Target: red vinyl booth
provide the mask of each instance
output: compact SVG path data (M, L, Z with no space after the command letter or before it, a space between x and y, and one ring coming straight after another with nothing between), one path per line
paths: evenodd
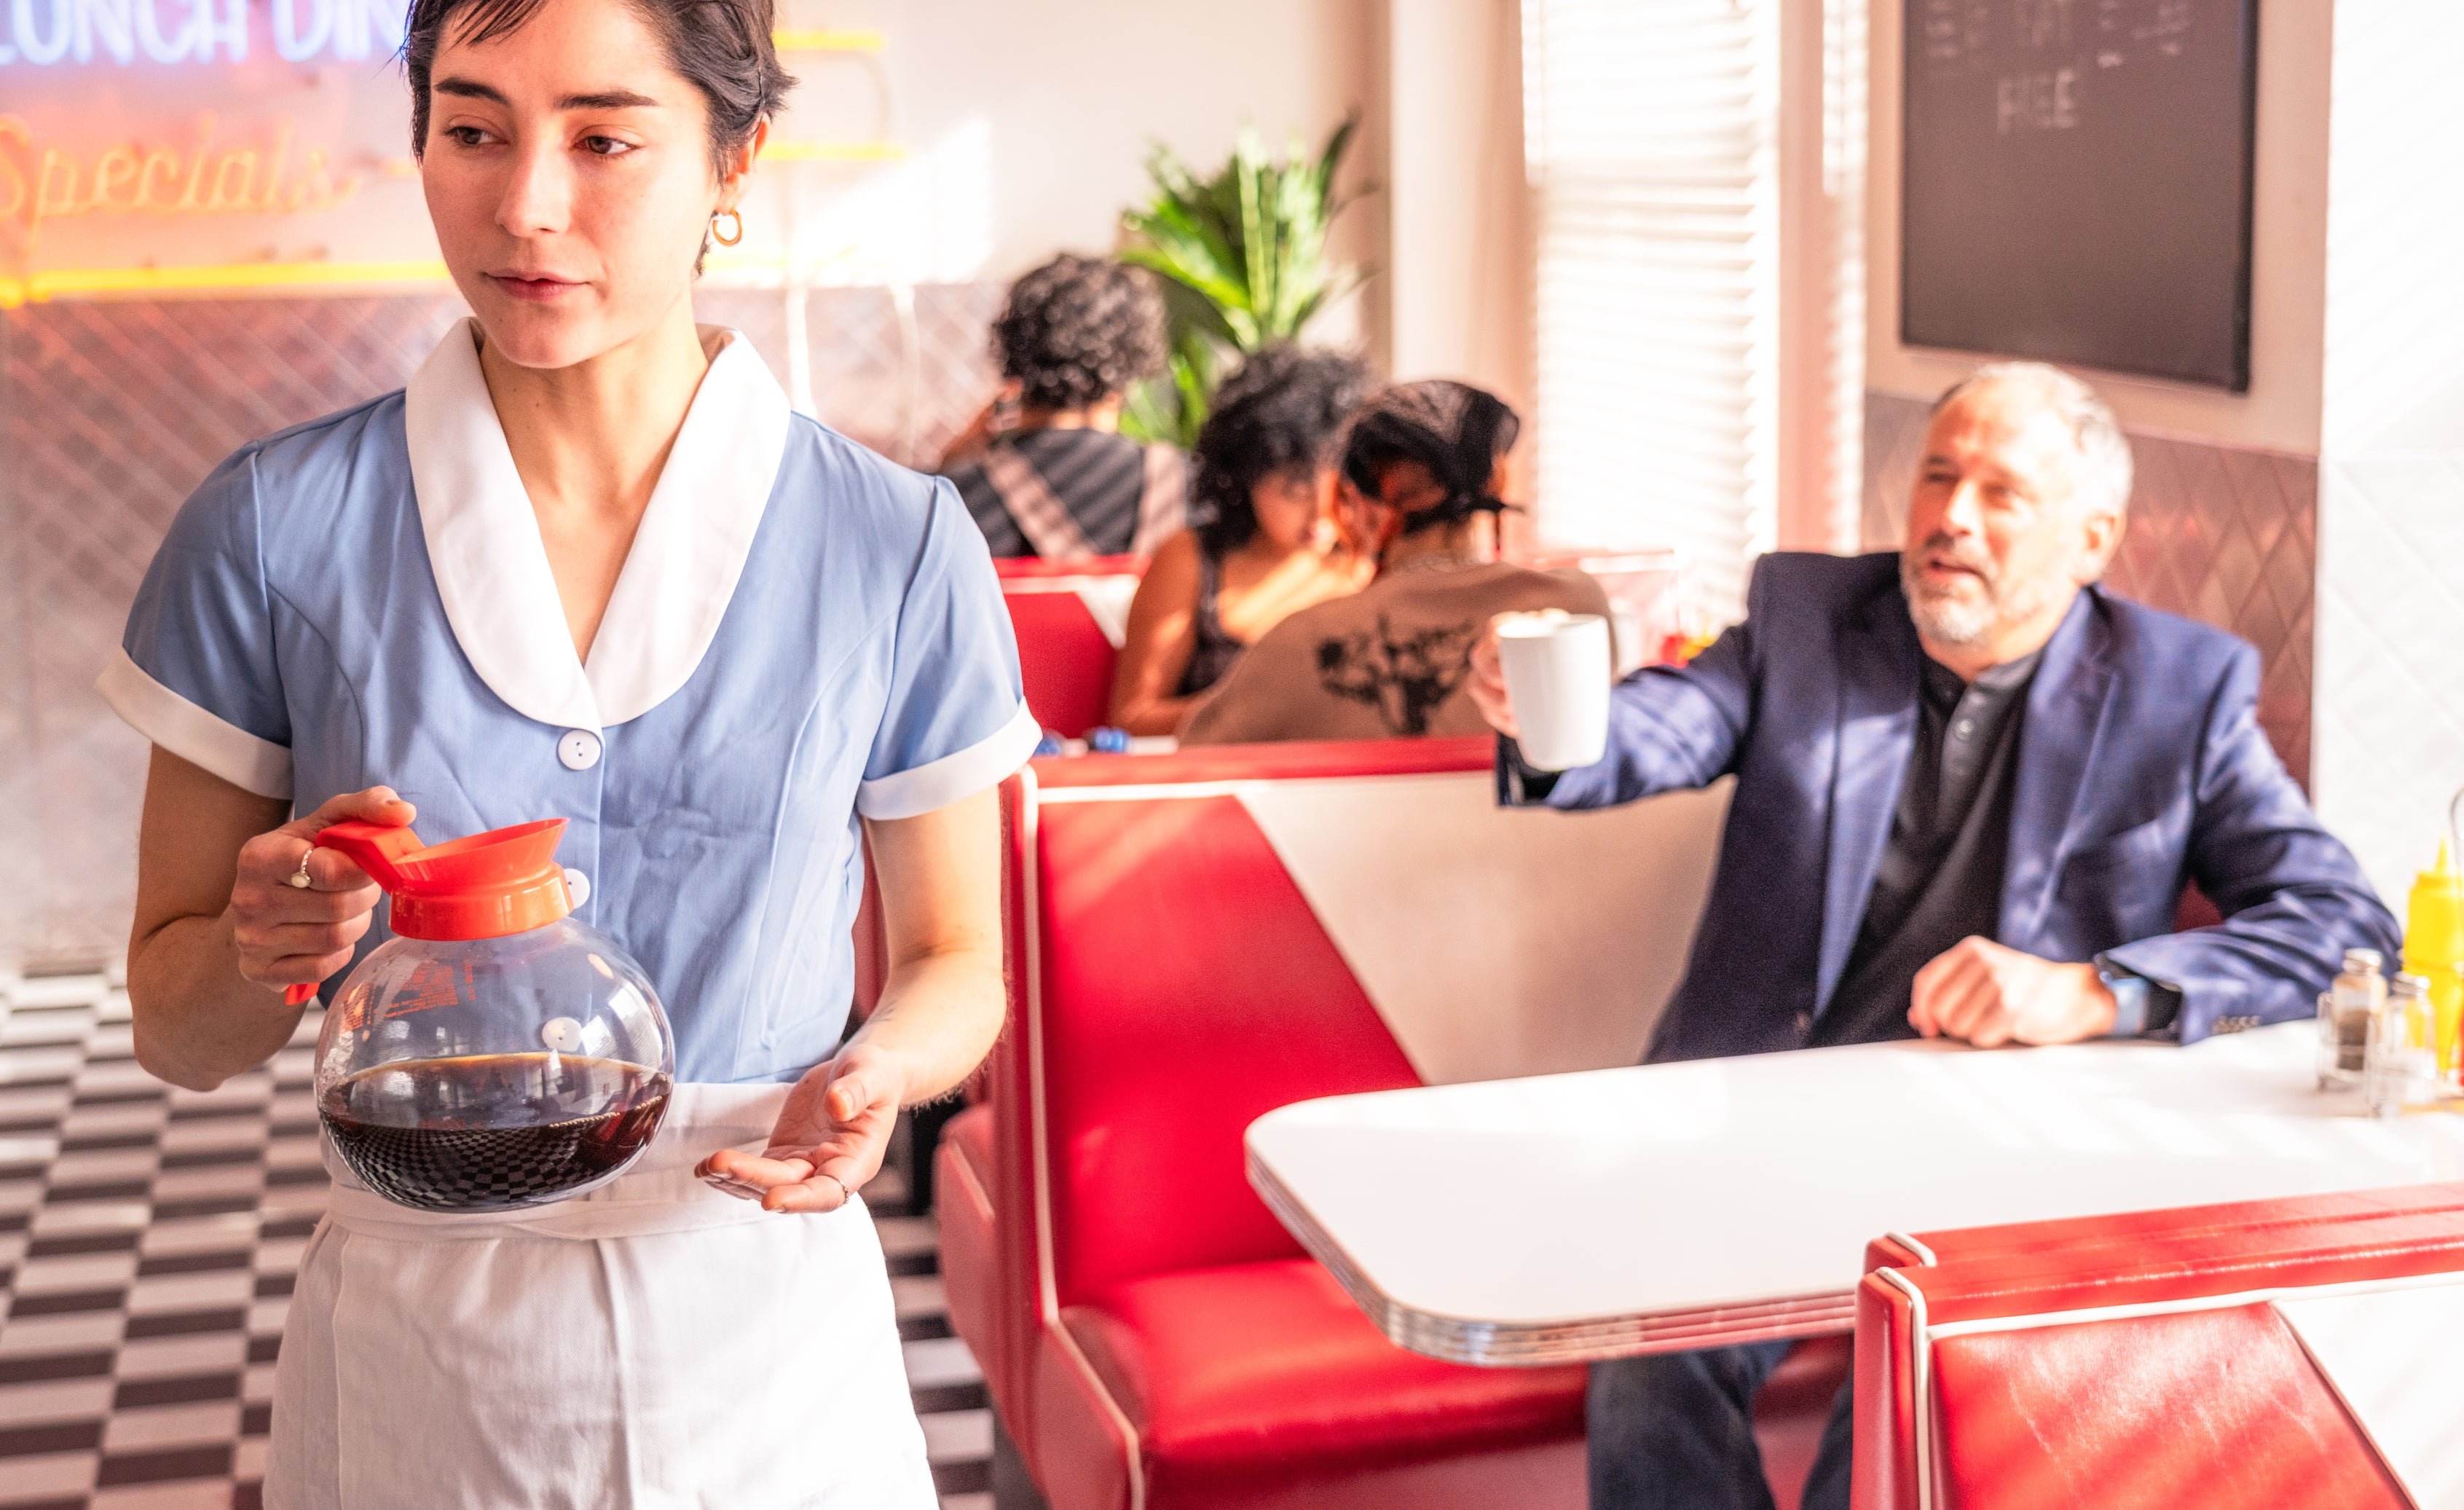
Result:
M1599 826L1494 809L1485 740L1235 747L1162 756L1042 761L1005 788L1013 1019L988 1076L989 1100L953 1121L940 1147L937 1186L950 1317L980 1360L1003 1426L1054 1510L1199 1506L1570 1505L1583 1502L1580 1369L1481 1369L1422 1358L1389 1343L1322 1268L1307 1257L1244 1184L1242 1133L1265 1110L1315 1096L1633 1060L1675 974L1707 875L1725 793L1695 795ZM1844 1364L1837 1348L1808 1352L1768 1396L1774 1481L1801 1472ZM1625 916L1632 938L1531 985L1524 1014L1502 1008L1516 993L1485 988L1551 951L1534 928L1610 934L1607 916ZM1636 925L1636 898L1598 886L1602 855L1638 854L1637 888L1672 897L1683 916ZM1554 858L1575 877L1561 894L1507 862L1514 854ZM1449 930L1420 906L1470 909L1484 928ZM1473 985L1467 1009L1429 984L1450 974ZM1605 993L1583 970L1628 974L1624 992ZM1463 856L1451 876L1429 862L1439 852Z
M1855 1510L2048 1510L2052 1507L2380 1507L2464 1505L2464 1184L2440 1185L1889 1237L1873 1245L1858 1303Z
M1017 639L1026 704L1042 725L1073 739L1108 722L1114 669L1129 606L1146 564L1143 557L1122 556L1054 562L1032 558L1001 560L996 563Z

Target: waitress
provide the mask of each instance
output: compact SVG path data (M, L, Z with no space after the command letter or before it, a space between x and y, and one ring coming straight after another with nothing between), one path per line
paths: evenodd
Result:
M876 1237L857 1192L877 1170L897 1108L947 1093L991 1046L1002 1016L994 788L1033 748L1009 630L984 544L951 487L904 472L797 414L742 337L693 323L689 293L708 240L736 241L748 176L783 91L769 0L416 0L406 51L424 189L446 261L476 318L451 330L404 390L243 447L184 506L147 577L101 691L153 744L128 977L140 1061L171 1082L203 1089L264 1062L296 1029L284 987L331 980L380 937L368 877L310 837L338 819L419 824L431 841L547 815L570 820L561 853L580 913L641 960L673 1017L678 1092L668 1124L636 1170L593 1194L527 1213L425 1215L379 1200L338 1167L331 1210L303 1255L277 1375L266 1502L287 1507L657 1505L929 1507L935 1500ZM843 1049L865 833L877 861L892 965L879 1010Z

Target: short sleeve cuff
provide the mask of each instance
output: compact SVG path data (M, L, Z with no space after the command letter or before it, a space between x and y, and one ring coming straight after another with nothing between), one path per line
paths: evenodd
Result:
M1041 739L1043 729L1022 700L1012 720L992 736L973 745L918 766L861 783L855 807L863 817L879 820L908 818L934 811L993 787L1023 766L1033 754Z
M292 753L287 747L258 738L184 698L147 674L122 648L95 683L98 692L124 722L157 745L246 790L271 799L289 800L294 794Z

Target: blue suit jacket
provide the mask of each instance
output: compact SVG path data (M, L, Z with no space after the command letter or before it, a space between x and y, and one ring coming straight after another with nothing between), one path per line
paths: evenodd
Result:
M2182 1038L2309 1014L2349 945L2397 953L2399 931L2346 849L2321 828L2255 721L2260 662L2253 647L2228 633L2087 588L2047 646L2027 698L1997 941L2044 959L2083 963L2100 955L2183 993L2174 1032ZM1598 765L1562 774L1545 800L1566 810L1608 805L1736 776L1716 877L1684 978L1655 1033L1648 1058L1678 1060L1908 1034L1905 1021L1852 1025L1823 1020L1858 933L1915 741L1922 654L1891 553L1852 558L1780 553L1760 558L1749 590L1748 617L1684 669L1645 668L1615 690L1608 753ZM2186 884L2193 882L2226 916L2221 927L2171 932Z

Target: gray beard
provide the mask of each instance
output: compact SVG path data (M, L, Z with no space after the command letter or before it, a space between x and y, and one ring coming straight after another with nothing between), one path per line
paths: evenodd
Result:
M1997 617L1991 601L1960 602L1947 599L1925 599L1911 593L1908 599L1911 617L1924 637L1944 644L1966 647L1982 643L1989 637Z
M2043 584L2029 584L2008 588L1998 580L1981 576L1976 579L1983 591L1981 597L1927 596L1921 589L1914 565L1903 555L1901 566L1903 590L1912 619L1923 636L1946 645L1966 647L1983 644L2000 628L2035 616L2053 600Z

